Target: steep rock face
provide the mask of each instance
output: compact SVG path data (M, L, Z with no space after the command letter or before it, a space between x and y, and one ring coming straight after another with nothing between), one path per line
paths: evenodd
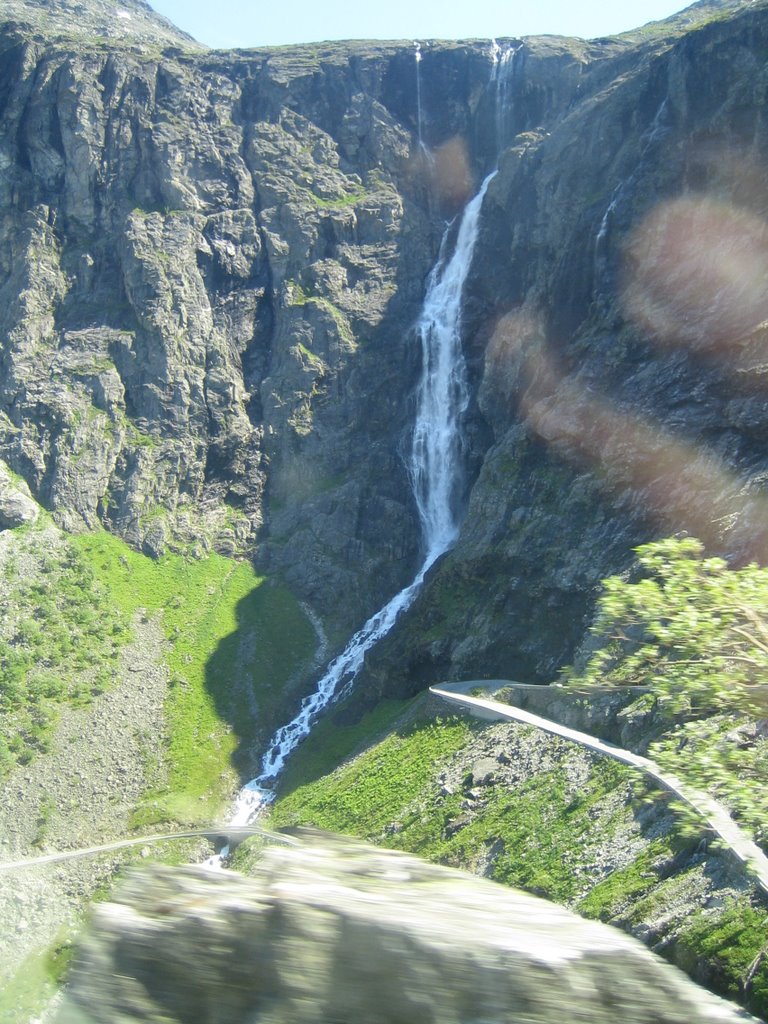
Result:
M434 574L408 621L369 659L369 686L375 691L387 676L406 681L482 677L501 671L523 680L549 680L563 662L571 661L591 612L599 578L630 565L632 545L685 529L736 561L766 558L765 440L768 423L764 398L768 194L761 168L765 160L768 15L764 4L730 11L725 5L683 36L661 37L589 71L572 107L545 132L520 123L488 192L467 303L466 343L477 387L476 434L488 440L459 543ZM512 79L511 111L526 83L522 70Z
M406 416L401 332L385 324L381 343L364 350L381 325L413 316L432 250L425 214L399 194L385 169L368 181L339 167L338 143L308 118L286 107L289 78L265 56L239 63L185 54L146 61L147 52L91 47L83 38L44 47L8 26L3 106L3 315L2 449L10 466L26 478L35 494L70 529L103 523L151 551L199 540L229 551L249 549L264 518L263 492L269 463L275 551L281 555L284 535L294 536L286 567L309 560L301 529L328 550L317 557L320 590L366 550L399 579L401 560L413 552L413 530L396 444ZM359 95L357 115L344 125L351 146L360 132L371 135L372 165L380 148L391 163L407 159L410 139L374 101ZM359 427L369 379L376 379L383 398L381 414ZM289 66L300 84L306 76L301 59ZM398 528L381 529L382 514Z
M499 158L465 302L465 343L474 387L467 419L467 518L457 549L439 566L410 618L369 660L373 690L390 688L393 664L405 691L443 675L503 674L545 679L575 650L599 577L626 564L632 544L658 532L741 521L741 533L717 529L706 538L738 554L752 554L757 514L738 492L761 487L763 419L759 373L763 236L760 175L765 5L709 0L682 18L613 40L500 40L515 56L497 65L490 43L424 43L418 66L412 44L348 44L230 53L205 52L136 0L114 9L98 0L61 4L13 0L0 27L4 59L0 82L0 456L67 529L105 525L153 554L170 547L250 553L328 617L333 647L411 576L420 556L418 524L404 464L419 360L412 329L443 227ZM728 294L744 315L713 324L716 337L751 337L734 368L671 330L673 347L655 346L670 317L695 322L700 293L726 285L699 266L677 306L654 267L664 226L654 221L636 234L628 262L637 267L635 292L625 287L623 245L632 224L688 189L717 208L672 208L672 241L703 220L704 243L748 232L751 295ZM683 462L696 470L691 486L674 473ZM680 493L664 496L670 473Z
M736 1021L754 1018L706 993L627 936L528 895L400 854L346 842L315 838L314 842L267 851L255 882L234 875L160 869L134 875L118 903L102 906L96 913L93 934L85 941L66 1003L56 1020L64 1024L102 1020L121 1021L356 1021L559 1021L566 1006L571 1020L595 1023L620 1019L627 1022Z
M443 217L458 210L495 154L495 87L490 44L430 44L423 61L424 91L421 129L437 157L428 160L417 146L416 65L412 44L355 44L231 54L202 52L137 1L115 12L96 2L68 8L16 0L3 27L4 72L0 86L0 182L2 383L0 387L0 454L68 530L103 525L148 551L212 545L227 553L257 551L261 564L322 608L332 593L339 637L407 580L418 560L418 528L404 463L419 358L411 331L438 245ZM588 47L578 42L531 43L530 114L562 105L576 88Z

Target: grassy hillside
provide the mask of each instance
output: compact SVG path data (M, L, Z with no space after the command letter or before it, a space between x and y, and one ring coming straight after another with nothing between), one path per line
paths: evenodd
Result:
M119 539L103 532L67 538L49 523L16 531L4 544L2 562L5 614L0 629L0 772L8 772L49 748L60 707L86 705L116 681L120 652L131 637L136 616L159 617L168 644L159 653L171 672L166 707L168 721L166 759L170 771L166 791L153 795L136 815L136 827L165 820L191 822L212 820L235 778L219 779L242 743L251 743L280 721L310 665L316 642L312 624L288 589L256 575L251 565L212 553L199 560L172 554L156 561L135 551Z
M165 655L171 674L166 709L169 723L168 758L170 771L166 790L149 796L133 820L137 828L165 821L210 822L220 813L223 794L221 780L232 786L232 777L219 778L237 752L239 739L246 742L268 733L281 717L291 680L309 667L316 642L311 624L290 591L256 575L251 565L212 553L200 561L172 554L155 561L134 551L113 535L101 533L80 536L72 542L123 616L160 614L168 644Z
M44 517L39 526L0 533L0 564L5 610L0 639L0 759L6 782L0 796L0 859L30 856L52 849L105 842L131 832L162 831L164 825L208 824L219 820L250 761L250 744L263 739L290 713L308 679L318 641L311 623L288 588L256 575L251 565L211 553L200 560L172 554L155 561L104 532L68 537ZM110 854L0 880L0 1020L5 1024L27 1022L49 997L67 963L69 943L87 901L110 891L115 875L145 855L172 862L200 857L199 844L188 843ZM145 715L147 701L163 705Z

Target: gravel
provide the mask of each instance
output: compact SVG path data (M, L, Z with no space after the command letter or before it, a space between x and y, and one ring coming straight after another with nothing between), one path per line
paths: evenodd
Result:
M158 621L136 617L133 641L122 650L118 684L95 699L88 708L62 708L49 753L39 755L28 765L16 767L0 790L0 862L35 856L49 851L93 845L125 835L131 811L147 787L159 785L165 776L163 704L169 675L162 658L165 641ZM48 947L62 929L73 925L98 887L107 885L127 855L118 853L0 875L0 977L9 975L28 954Z

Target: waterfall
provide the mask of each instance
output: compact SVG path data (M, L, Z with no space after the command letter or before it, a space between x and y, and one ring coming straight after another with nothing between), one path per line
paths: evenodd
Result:
M608 235L616 212L623 202L625 196L636 184L649 152L666 137L670 130L668 123L669 105L668 97L665 97L657 110L652 122L640 138L640 151L636 165L628 178L619 182L614 189L602 218L595 240L594 265L594 274L597 281L606 268L608 257Z
M596 238L595 247L595 258L597 262L603 257L605 249L605 241L607 237L613 215L632 179L627 182L620 182L615 188L612 194L601 221Z
M269 788L281 771L289 755L308 734L315 717L359 674L367 651L389 632L400 614L411 606L431 566L455 542L459 527L459 494L461 483L461 419L468 402L468 388L460 338L461 328L462 294L476 244L482 203L494 172L485 179L477 195L468 203L462 215L453 253L447 256L449 226L446 230L437 263L429 277L422 311L415 328L422 348L422 370L417 392L417 409L408 469L422 528L424 559L413 581L370 618L354 636L318 682L315 692L304 699L298 714L274 733L262 763L261 773L240 791L230 824L243 825L255 819L261 806L273 798Z
M458 490L461 484L460 465L461 430L460 421L468 402L468 389L460 336L463 287L469 270L478 232L480 209L492 174L486 178L477 194L467 205L463 214L453 254L449 260L444 256L438 261L429 278L423 309L417 325L422 351L422 374L417 395L417 411L409 467L412 484L421 522L428 566L454 543L458 532Z
M424 151L423 130L423 120L421 90L421 74L420 67L423 56L420 42L414 42L415 57L416 90L417 112L417 133L419 149Z
M496 94L495 101L496 123L496 151L500 154L505 145L507 135L511 88L514 72L514 61L517 50L511 46L503 50L494 39L492 53L493 65L491 79L495 84Z

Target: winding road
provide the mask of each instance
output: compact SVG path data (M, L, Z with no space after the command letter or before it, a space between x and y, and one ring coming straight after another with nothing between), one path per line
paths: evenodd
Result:
M223 838L230 842L237 839L242 839L255 835L262 835L270 840L290 845L298 845L296 841L287 836L282 835L254 826L221 826L217 828L200 829L140 836L85 848L54 852L36 857L10 862L0 863L0 873L64 861L136 846L152 844L165 841L196 837Z
M441 699L464 707L477 717L493 720L511 720L533 726L576 743L642 771L664 789L672 793L704 819L712 830L757 882L764 893L768 896L768 857L738 826L724 807L705 793L691 787L672 774L664 771L652 760L623 749L584 733L516 707L486 698L471 696L466 690L487 688L487 681L476 680L430 686L430 692ZM504 686L517 685L504 681Z

